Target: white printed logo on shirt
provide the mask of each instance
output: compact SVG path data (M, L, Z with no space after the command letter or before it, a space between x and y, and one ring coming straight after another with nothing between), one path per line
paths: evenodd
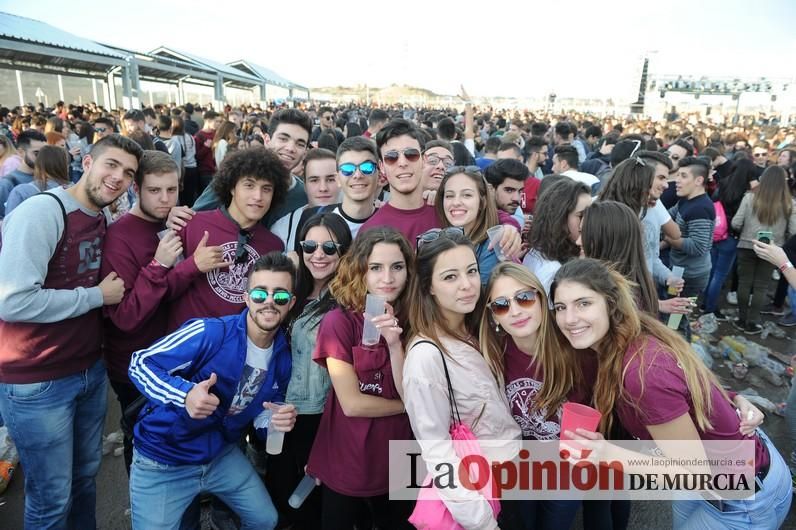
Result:
M520 378L510 382L506 387L506 392L513 417L521 428L523 436L538 440L555 440L559 438L560 432L560 421L561 409L556 413L555 418L559 421L545 420L546 409L534 410L533 403L542 385L540 381L529 378Z
M249 269L260 256L254 248L248 244L244 246L248 252L248 258L245 263L239 264L234 264L237 247L237 242L233 242L222 243L222 258L226 261L234 263L230 267L214 269L206 274L207 280L212 290L221 298L229 303L238 304L244 304L243 294L247 288L246 282Z

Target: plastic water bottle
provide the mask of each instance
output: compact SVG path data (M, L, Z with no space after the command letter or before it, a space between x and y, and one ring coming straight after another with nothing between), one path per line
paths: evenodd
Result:
M302 505L316 486L315 478L308 474L305 475L289 498L288 502L291 507L297 509Z

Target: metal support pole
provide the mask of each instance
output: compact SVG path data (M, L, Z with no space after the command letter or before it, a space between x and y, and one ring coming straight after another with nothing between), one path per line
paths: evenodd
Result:
M60 101L65 101L64 94L63 84L63 80L62 75L58 74L57 77L58 82L59 94Z
M24 106L25 105L23 88L22 86L21 73L19 70L15 70L17 83L18 92L20 104L20 106Z

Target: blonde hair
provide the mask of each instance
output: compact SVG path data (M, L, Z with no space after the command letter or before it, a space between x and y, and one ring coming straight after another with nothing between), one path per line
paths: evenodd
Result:
M704 432L712 428L709 418L713 410L711 398L712 386L718 388L724 398L730 400L716 378L696 356L688 343L678 334L647 313L638 310L628 281L619 273L598 260L586 258L567 262L557 273L550 291L554 302L556 287L564 282L574 282L596 292L605 298L609 321L608 331L599 344L597 380L594 389L594 403L596 408L604 414L599 428L603 434L609 433L613 425L613 413L617 401L623 398L635 407L643 421L645 413L625 392L624 383L629 363L625 364L625 357L634 345L636 349L630 353L629 362L638 357L644 367L645 348L650 338L657 340L664 351L671 354L683 372L689 392L697 427ZM642 383L641 393L643 394L644 368L638 375Z
M770 226L775 224L783 218L787 220L791 213L793 203L787 184L787 172L779 166L771 166L764 171L759 180L760 184L752 191L754 195L753 204L753 212L761 224Z
M560 340L548 306L548 301L543 285L528 269L520 265L508 262L501 262L493 269L486 287L487 306L491 301L491 291L496 281L502 277L509 277L536 292L536 302L541 308L541 319L537 334L534 358L541 368L542 378L542 386L531 405L536 410L546 410L547 418L555 413L565 400L567 395L574 387L582 382L581 371L575 357L576 353L568 342ZM510 337L504 332L497 332L490 310L484 310L479 325L480 348L494 377L502 387L505 383L503 374L506 344Z

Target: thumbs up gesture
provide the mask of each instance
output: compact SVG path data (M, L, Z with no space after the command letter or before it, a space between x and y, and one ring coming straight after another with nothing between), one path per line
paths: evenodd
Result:
M209 378L198 383L189 391L186 397L185 402L186 409L190 417L194 419L204 419L211 415L216 409L220 403L218 397L210 393L210 390L217 380L216 374L212 373Z
M197 268L200 272L205 273L217 268L228 267L233 263L223 260L223 250L221 246L207 246L209 234L206 230L203 236L193 254L193 258Z

